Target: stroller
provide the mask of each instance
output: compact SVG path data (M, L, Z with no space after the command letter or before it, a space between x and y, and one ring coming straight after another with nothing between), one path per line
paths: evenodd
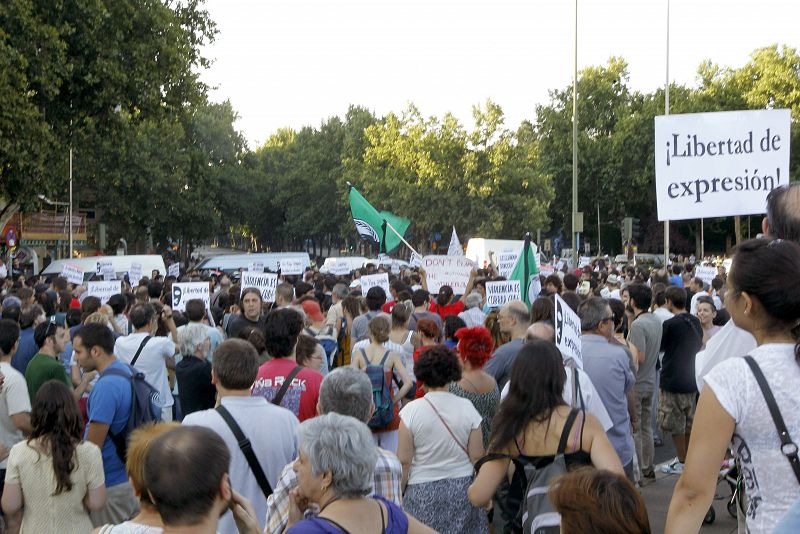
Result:
M739 478L740 469L737 462L732 458L728 458L724 461L717 480L718 487L721 482L725 482L730 489L731 495L729 498L718 493L715 496L715 500L727 499L727 511L733 518L737 518L738 499L742 490L742 482ZM703 519L703 524L713 524L717 516L712 505Z

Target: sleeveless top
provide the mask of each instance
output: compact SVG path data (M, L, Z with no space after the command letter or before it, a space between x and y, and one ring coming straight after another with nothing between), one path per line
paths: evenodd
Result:
M583 434L585 419L585 413L581 409L578 414L581 426L579 436L573 439L572 448L572 452L564 452L564 460L569 471L582 467L592 465L590 454L580 449L583 439ZM541 468L548 465L553 462L556 454L539 456L531 456L522 454L520 444L515 440L515 444L520 452L519 457L537 468Z
M287 534L351 534L351 532L332 520L320 517L310 517L299 522L288 529ZM408 519L404 511L396 504L381 497L376 495L370 499L384 504L388 513L388 517L385 516L382 507L381 510L382 518L385 526L380 534L406 534L408 531Z

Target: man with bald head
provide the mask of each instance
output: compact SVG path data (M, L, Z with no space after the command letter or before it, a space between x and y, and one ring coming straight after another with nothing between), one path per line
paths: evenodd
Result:
M526 340L531 341L535 339L540 339L553 342L555 341L555 331L553 326L548 322L542 321L538 321L533 323L528 327L526 335Z
M776 239L790 240L800 244L800 182L795 182L773 189L767 197L766 215L762 221L762 230L764 235ZM705 350L697 353L695 360L695 374L698 390L701 391L704 384L703 378L714 366L730 357L744 356L757 347L756 339L749 333L739 328L730 320L707 342Z
M500 389L507 383L512 365L524 343L530 321L530 314L528 308L524 302L516 300L507 303L500 308L497 319L501 332L509 336L510 341L496 349L491 358L484 368L486 372L494 377Z

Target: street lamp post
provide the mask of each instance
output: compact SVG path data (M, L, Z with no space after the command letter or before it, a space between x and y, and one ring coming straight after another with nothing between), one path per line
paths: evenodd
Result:
M74 249L73 246L73 151L71 146L69 152L69 224L69 258L72 258Z

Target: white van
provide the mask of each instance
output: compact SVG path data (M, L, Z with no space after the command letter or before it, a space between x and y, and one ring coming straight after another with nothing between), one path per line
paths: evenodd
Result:
M121 280L128 272L132 263L140 263L142 276L150 277L153 271L158 271L162 276L166 276L167 270L163 258L159 255L126 255L124 256L96 256L77 258L68 258L52 261L41 273L46 276L59 275L62 270L62 266L66 263L74 266L84 271L84 280L88 280L97 273L97 260L111 261L117 278Z
M222 271L229 274L237 272L241 270L247 270L250 264L258 262L262 263L265 271L277 272L280 267L280 261L283 259L300 259L304 269L310 265L310 258L308 252L282 252L278 253L260 253L221 255L205 259L195 267L201 271Z

